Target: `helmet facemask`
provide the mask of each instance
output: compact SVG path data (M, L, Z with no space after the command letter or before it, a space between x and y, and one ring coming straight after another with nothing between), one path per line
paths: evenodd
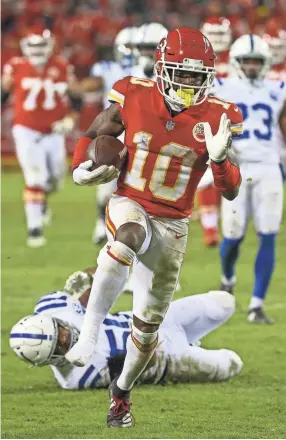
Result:
M256 55L250 55L238 56L232 59L231 58L231 63L234 68L237 72L240 78L249 80L251 82L258 80L262 80L266 75L269 69L270 69L271 63L270 59L266 58L259 54L260 55L254 56Z
M22 39L20 43L22 52L29 60L34 66L42 66L46 64L53 51L53 40L51 36L49 30L43 32L43 35L36 35L38 34L31 35L26 38Z
M75 327L68 323L63 321L58 318L52 318L55 326L56 327L55 344L53 345L49 359L48 358L47 363L58 367L61 367L67 364L69 362L65 358L65 354L73 347L78 340L79 336L79 331ZM67 331L69 335L69 339L65 349L60 343L60 329L63 329Z
M157 61L154 71L156 76L158 89L159 91L174 110L179 111L194 105L199 105L204 102L213 83L215 78L215 67L205 67L202 61L193 59L185 58L182 63L166 62L161 60ZM201 73L201 83L196 85L196 79L190 84L185 84L175 79L176 75L178 78L180 72L197 74L197 78Z

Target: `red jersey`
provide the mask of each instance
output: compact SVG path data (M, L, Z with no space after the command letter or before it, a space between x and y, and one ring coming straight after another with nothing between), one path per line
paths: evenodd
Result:
M14 96L14 124L19 124L32 129L43 133L47 133L51 132L51 124L56 121L62 119L66 114L68 109L64 99L68 85L67 81L70 73L70 67L66 61L57 57L51 57L41 71L37 69L24 57L14 57L4 67L4 74L11 75L12 79Z
M286 67L285 63L280 63L282 64L273 65L267 75L267 79L282 81L286 81Z
M229 62L229 50L225 51L217 54L216 53L217 57L215 61L216 75L217 76L215 77L224 78L229 76L229 68L230 70Z
M233 130L237 133L242 133L242 115L239 109L233 104L210 96L203 104L191 107L173 117L169 114L164 99L153 81L131 77L127 77L115 83L109 95L109 100L120 104L120 109L125 130L125 144L128 149L127 168L121 172L118 182L118 189L116 194L127 197L136 201L143 206L147 213L159 217L179 219L188 217L191 213L196 187L207 168L208 154L204 138L202 122L209 122L214 134L218 131L221 115L226 112L233 125Z

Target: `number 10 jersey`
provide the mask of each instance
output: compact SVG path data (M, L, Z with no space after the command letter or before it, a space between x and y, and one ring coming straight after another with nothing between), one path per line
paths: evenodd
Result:
M180 219L190 217L196 188L207 167L208 158L202 122L209 122L214 135L218 131L221 115L226 112L232 124L232 131L239 135L242 131L242 116L240 111L234 104L215 98L208 98L203 104L191 107L173 117L169 113L164 100L153 81L131 77L127 77L115 83L109 94L109 101L118 103L125 129L125 144L128 149L128 159L126 169L120 173L117 194L137 201L150 215L173 219Z

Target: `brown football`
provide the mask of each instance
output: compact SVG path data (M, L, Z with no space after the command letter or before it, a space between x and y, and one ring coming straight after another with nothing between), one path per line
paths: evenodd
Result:
M127 158L127 149L122 142L118 139L112 136L106 135L102 135L93 140L90 144L87 151L87 159L92 159L93 163L92 169L95 169L102 165L114 165L120 171L123 167Z

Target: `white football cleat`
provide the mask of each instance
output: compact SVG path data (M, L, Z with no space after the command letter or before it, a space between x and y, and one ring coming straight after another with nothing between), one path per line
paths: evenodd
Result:
M92 236L92 242L95 244L100 244L104 241L106 240L106 235L105 222L101 219L99 218L96 223Z
M88 364L92 355L93 355L96 349L96 344L94 344L94 342L87 340L89 341L79 341L66 353L65 358L71 363L79 367L82 367Z
M47 241L43 235L41 229L37 228L34 229L29 231L28 234L27 242L27 246L31 248L37 248L42 247L46 245Z

